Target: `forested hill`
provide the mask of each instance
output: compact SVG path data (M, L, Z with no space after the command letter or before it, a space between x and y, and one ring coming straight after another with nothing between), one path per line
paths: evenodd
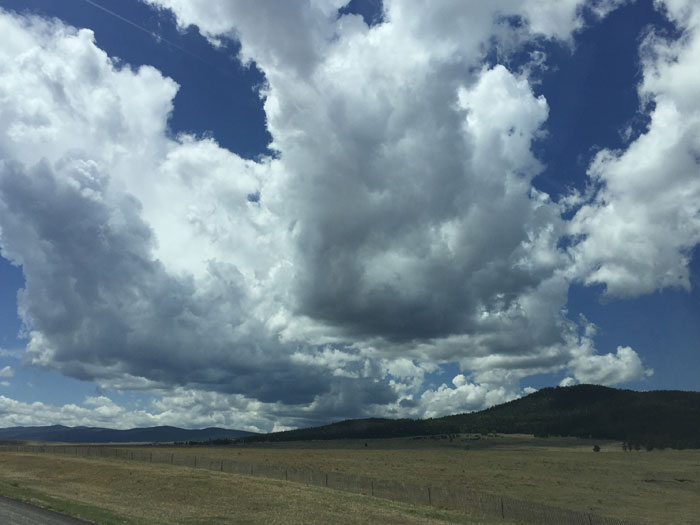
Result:
M0 428L0 440L31 440L80 443L113 443L136 442L165 442L199 440L232 439L252 435L252 432L214 427L210 428L191 430L168 426L164 426L119 430L96 427L68 427L60 425L51 426Z
M617 439L653 447L700 448L700 392L674 391L660 391L640 392L593 385L577 385L570 387L545 388L525 397L478 412L423 420L401 419L371 419L349 420L325 426L247 437L244 441L277 441L323 439L378 438L461 433L523 433L541 436L569 436L605 439Z

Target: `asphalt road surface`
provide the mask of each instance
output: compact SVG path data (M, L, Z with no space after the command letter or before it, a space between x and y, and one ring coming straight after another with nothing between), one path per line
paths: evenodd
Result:
M10 499L0 496L0 523L4 525L83 525L93 523L68 516L52 511L44 509L25 503Z

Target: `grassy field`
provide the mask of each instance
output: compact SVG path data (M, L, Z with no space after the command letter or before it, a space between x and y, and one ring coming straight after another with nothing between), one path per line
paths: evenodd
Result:
M182 467L97 458L66 457L47 454L0 453L0 494L32 503L103 524L205 524L228 523L251 524L359 524L372 523L395 524L432 524L453 523L489 525L502 522L421 506L415 506L317 487Z
M357 474L380 479L396 479L415 484L466 488L520 499L531 500L560 507L650 523L696 524L700 522L700 450L624 452L619 443L574 439L538 439L526 436L504 436L490 438L460 437L454 440L410 439L354 441L308 442L252 446L169 448L171 452L233 459L254 463L316 468L320 470ZM599 454L592 451L593 443L602 446Z

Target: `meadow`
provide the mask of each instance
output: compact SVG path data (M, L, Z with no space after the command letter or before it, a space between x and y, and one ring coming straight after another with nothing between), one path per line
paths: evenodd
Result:
M225 459L261 465L273 465L355 475L381 480L395 480L416 485L470 490L643 523L699 524L700 494L700 450L623 451L620 443L572 438L536 438L524 435L461 435L442 438L350 440L198 446L128 447L136 451ZM55 501L115 514L119 518L99 519L99 523L161 523L222 523L236 515L235 523L508 523L499 519L475 517L419 505L410 505L308 485L177 466L112 459L69 457L46 454L1 453L0 458L0 493L12 497L14 491L25 491L24 499ZM600 446L600 452L593 452L594 445Z
M691 524L700 522L700 450L683 450L623 451L621 443L573 438L536 438L524 435L458 436L451 439L400 439L297 442L216 447L181 447L176 449L178 454L191 454L264 464L311 468L416 484L449 487L462 487L482 492L539 502L558 507L647 523ZM600 453L592 451L595 444L601 447Z
M416 506L318 487L191 468L100 458L67 457L50 454L5 453L0 453L0 494L106 525L126 524L147 525L180 523L192 525L226 523L249 524L364 524L369 523L431 525L450 523L492 525L503 520L486 519L424 506Z

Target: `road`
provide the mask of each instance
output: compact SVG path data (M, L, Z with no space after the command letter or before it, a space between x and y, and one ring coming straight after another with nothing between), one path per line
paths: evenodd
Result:
M0 496L0 522L4 525L83 525L93 523L64 515L53 511L47 510L25 503L10 499Z

